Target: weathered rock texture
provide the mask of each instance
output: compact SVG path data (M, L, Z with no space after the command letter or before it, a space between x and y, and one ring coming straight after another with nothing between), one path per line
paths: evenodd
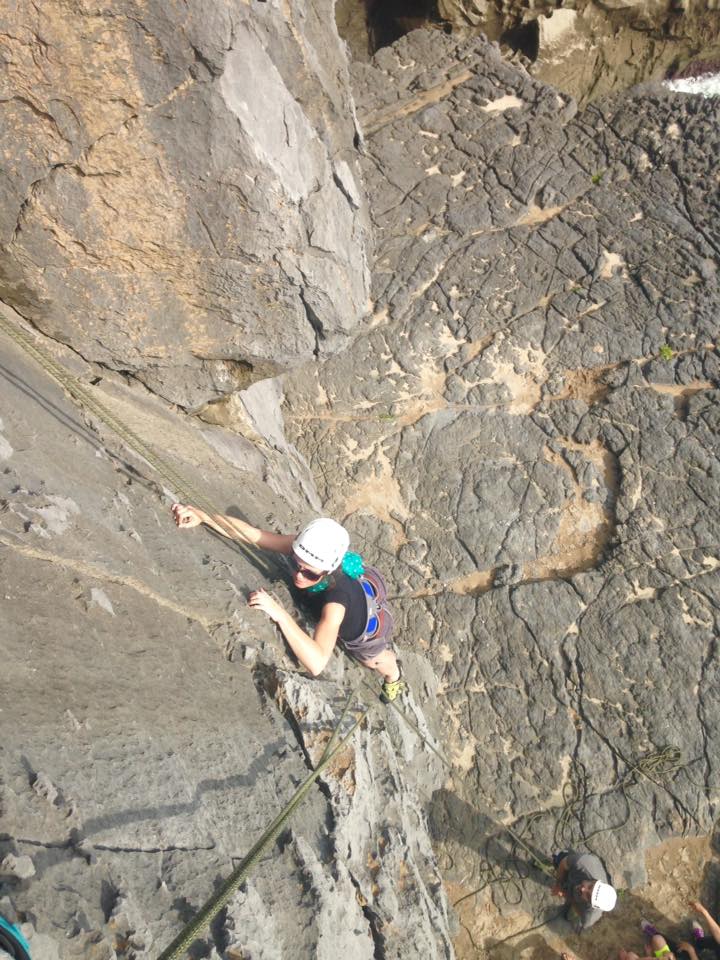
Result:
M67 344L87 359L134 374L167 399L192 407L342 344L365 312L368 287L366 221L354 157L355 128L342 44L331 28L331 0L295 4L194 2L179 8L155 0L147 5L129 0L109 6L68 2L6 5L0 15L2 170L0 177L0 296L45 333Z
M537 17L537 52L531 69L534 76L571 94L582 104L624 90L642 82L662 79L697 59L716 60L720 55L720 11L715 0L699 0L678 4L623 1L610 4L590 2L553 9L553 3ZM525 9L522 20L526 25L535 14Z
M287 422L293 439L308 454L328 509L367 535L392 572L402 648L425 651L441 678L438 695L447 748L457 766L452 788L438 794L434 814L448 877L463 894L483 885L488 863L509 858L513 844L495 823L511 822L539 852L589 839L624 887L643 879L645 849L672 835L709 831L717 812L719 760L716 650L720 580L718 549L718 255L718 103L649 90L576 113L573 102L502 62L494 48L481 42L462 45L420 30L355 69L354 78L367 155L364 167L377 239L373 319L348 353L316 368L317 388L307 388L308 370L286 379ZM539 874L524 884L523 910L553 910L548 894L537 896ZM632 767L670 745L683 755L677 770L668 753L649 778ZM475 917L480 901L468 900L466 917ZM585 798L578 808L564 806L575 795Z
M57 341L46 343L109 407L219 505L269 527L290 531L320 508L347 521L355 545L389 575L413 719L453 762L452 776L394 712L375 713L193 954L239 957L450 958L452 926L426 818L454 901L481 954L490 946L487 919L502 910L514 930L555 912L548 890L500 825L509 824L535 850L585 841L606 858L618 884L632 889L644 879L643 851L681 833L708 834L717 813L720 746L716 643L720 594L718 543L718 103L648 90L586 109L502 61L493 45L417 31L354 72L364 184L337 161L353 130L353 101L340 76L334 100L298 64L299 51L320 70L336 43L327 9L256 3L232 13L234 32L206 6L180 30L155 7L134 13L83 67L136 83L143 57L157 65L158 37L199 52L193 77L187 68L140 102L110 83L118 123L93 135L77 156L58 133L59 166L48 175L45 143L36 162L7 167L17 206L35 180L15 241L4 253L5 297ZM25 921L37 958L155 956L223 878L318 758L358 671L339 655L319 682L296 670L269 621L244 605L248 590L264 584L291 605L280 570L199 531L178 533L169 519L170 495L152 469L63 397L59 389L3 335L0 386L0 548L4 658L0 859L19 868L0 886L0 909ZM155 255L182 247L182 278L194 285L195 220L137 220L121 243L146 250L135 288L113 238L124 218L102 219L92 171L121 186L99 160L141 149L150 128L176 138L171 166L185 203L198 156L168 116L224 125L233 102L234 184L258 178L242 214L267 298L279 297L287 336L301 336L303 297L338 347L364 294L363 188L369 199L375 243L371 315L344 352L316 364L313 340L285 344L249 280L236 298L261 353L309 361L286 377L235 392L196 356L217 361L191 321L159 327L161 292L142 298ZM260 58L271 90L249 134L232 80ZM311 161L319 189L307 199L275 196L273 182L301 184ZM318 134L297 142L290 95ZM210 282L191 293L200 317L217 292ZM192 418L160 398L193 405L227 394ZM289 140L261 139L283 110ZM38 43L10 30L15 62ZM280 226L290 238L274 263L267 251ZM120 321L118 293L134 300L135 322ZM323 121L333 102L342 116L333 141ZM62 284L77 309L61 311L50 300ZM129 58L120 41L135 24L141 44ZM314 196L314 219L304 234L296 224ZM621 912L602 925L616 948ZM73 9L86 32L106 20ZM298 281L307 258L328 268ZM62 58L81 61L85 47L69 45ZM138 178L152 191L153 163ZM549 955L542 931L536 956Z
M458 38L481 34L494 41L500 41L507 52L518 51L534 76L575 97L582 104L652 79L661 79L696 59L717 60L720 55L720 21L717 0L690 0L672 4L655 0L528 0L437 0L436 4L420 0L396 0L390 3L373 3L368 0L343 0L336 9L340 33L347 41L355 60L368 60L368 55L419 26L449 30Z
M53 382L17 348L3 340L0 441L3 674L0 870L0 909L24 919L35 958L158 956L282 808L318 757L342 711L349 686L360 678L339 657L320 682L296 671L268 620L245 606L248 590L274 581L279 598L293 603L277 568L208 535L176 532L169 513L170 498L148 465L122 449L101 424L86 422ZM196 952L236 958L345 957L451 957L447 905L426 824L427 801L444 778L433 756L397 717L384 718L375 706L368 726L357 733L214 926ZM301 483L276 465L275 450L180 416L137 384L131 389L112 376L93 388L102 402L220 505L282 529L294 530L300 524ZM419 691L437 685L427 662L407 662Z

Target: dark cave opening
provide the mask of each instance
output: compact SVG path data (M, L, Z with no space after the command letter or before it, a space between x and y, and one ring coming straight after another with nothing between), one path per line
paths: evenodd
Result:
M437 10L435 0L365 0L368 22L371 52L375 52L382 47L390 45L405 34L425 25L430 21L437 18Z
M508 46L515 52L520 52L532 62L536 61L539 53L539 45L540 35L539 24L537 20L533 20L508 29L500 36L500 43Z
M436 0L337 0L335 14L338 31L350 47L355 58L366 59L382 48L391 44L414 29L441 23L438 13Z

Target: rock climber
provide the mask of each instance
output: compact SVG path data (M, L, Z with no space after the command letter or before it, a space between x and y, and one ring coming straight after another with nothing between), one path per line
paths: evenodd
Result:
M565 899L566 903L565 916L578 934L586 930L598 921L604 912L610 911L615 907L617 895L599 858L595 854L565 851L552 856L555 869L555 883L551 889L554 894Z
M405 687L399 662L389 642L393 619L386 605L386 587L381 574L372 567L365 567L359 555L348 552L350 540L347 530L334 520L327 518L314 519L297 534L281 534L259 529L235 517L208 514L194 506L176 503L171 507L176 525L182 530L204 524L223 535L287 557L292 574L292 583L306 598L318 621L312 638L267 590L257 589L250 594L248 604L261 611L277 624L296 657L313 676L319 675L327 664L338 640L349 654L363 665L379 673L383 679L382 694L387 701L395 700Z

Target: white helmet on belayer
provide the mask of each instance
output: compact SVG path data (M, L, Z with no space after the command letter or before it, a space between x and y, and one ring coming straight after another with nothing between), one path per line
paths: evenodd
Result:
M350 540L348 532L341 524L330 518L320 518L310 522L298 535L292 545L292 550L297 557L311 566L326 572L331 572L339 567L349 546Z
M591 898L591 906L604 912L610 911L615 907L617 899L617 893L613 886L598 880L592 889Z

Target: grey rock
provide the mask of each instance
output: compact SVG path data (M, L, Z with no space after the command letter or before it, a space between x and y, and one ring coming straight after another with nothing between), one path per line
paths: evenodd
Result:
M519 564L511 564L506 565L502 565L496 568L493 584L496 587L513 585L522 582L523 578L523 567Z
M352 956L452 957L454 930L442 882L471 893L495 863L521 858L507 825L543 855L558 843L591 845L628 884L642 881L645 850L676 836L708 833L715 819L720 740L712 637L718 628L718 291L706 264L716 256L717 196L707 190L718 148L717 105L649 90L578 112L574 104L503 61L491 44L416 33L354 70L357 117L348 91L320 57L307 69L301 37L320 37L320 6L307 6L302 33L285 33L279 6L259 4L240 10L191 8L184 33L148 8L168 51L161 70L143 46L138 69L148 88L130 104L154 103L130 122L122 98L115 106L125 134L98 136L81 169L105 176L114 154L123 179L124 144L172 143L169 164L197 178L201 158L178 132L194 116L219 137L218 151L258 178L243 196L246 231L211 239L258 268L260 294L235 284L234 260L222 279L256 326L222 353L199 349L197 326L186 334L198 353L154 358L153 337L172 345L170 299L160 325L88 327L39 297L69 283L68 254L38 218L80 209L95 185L73 168L71 117L57 106L63 164L34 194L7 267L13 302L59 340L51 349L99 397L186 479L178 489L90 414L81 415L40 369L3 338L2 434L11 450L0 473L4 645L16 706L3 734L2 822L15 856L33 855L37 875L13 894L19 915L32 914L57 955L113 957L126 937L136 952L161 950L232 868L318 760L359 670L339 654L318 681L301 673L268 619L245 605L248 591L262 585L292 607L282 567L200 531L177 532L168 515L170 500L202 489L219 509L289 533L321 508L346 522L356 548L386 572L410 694L402 702L408 720L379 706L299 809L286 834L196 949L214 955L314 956L340 948ZM366 268L362 189L369 198L375 238L371 318L348 348L316 364L314 354L346 347ZM246 103L238 85L251 63L265 66L274 100ZM523 913L547 913L548 895L531 865L519 880ZM117 318L117 286L99 294L95 274L87 280L91 316ZM265 315L272 279L282 275L274 303L294 317L279 342ZM249 370L276 373L267 345L302 367L249 388ZM135 373L130 379L81 360L79 328L102 341L87 357ZM345 139L357 120L363 132L362 176ZM182 233L193 250L211 242L191 216ZM273 184L287 177L287 212L274 217ZM59 794L51 803L31 787L39 770ZM203 423L152 394L139 380L197 412ZM503 916L515 909L495 884L491 893ZM664 343L673 344L674 363L657 367ZM338 272L355 263L351 289ZM202 304L215 290L210 272Z
M57 943L52 936L38 932L31 923L26 922L22 924L21 929L23 933L30 945L32 957L38 960L58 960L62 955ZM98 952L101 957L104 951L101 950Z
M378 242L373 280L377 322L351 353L284 379L288 408L322 397L300 428L288 417L289 436L315 467L329 511L343 517L369 553L382 543L399 609L399 648L420 646L438 672L443 745L455 762L454 776L432 805L453 807L435 835L446 878L470 891L481 884L490 863L518 854L501 824L511 821L540 854L587 837L618 875L637 885L644 877L644 850L682 832L707 833L715 815L718 750L707 631L716 630L718 453L716 436L718 291L705 265L717 255L718 196L703 188L718 141L718 101L687 100L653 88L576 113L555 92L507 65L488 44L413 33L353 72L368 154L364 166ZM525 912L549 912L549 900L533 876L521 884ZM385 409L393 404L393 420L344 423L346 411ZM567 819L561 787L590 796L579 819ZM672 682L673 707L659 709L655 692ZM646 762L659 764L654 782L632 772ZM361 464L346 456L349 442L365 452ZM675 349L673 363L657 359L665 342ZM680 749L679 769L674 768L666 747ZM511 910L499 888L493 898L503 911ZM482 925L468 900L466 921ZM676 139L662 133L675 124L682 134Z
M3 896L0 900L0 913L9 923L14 924L18 923L19 919L16 912L11 899L7 896Z
M36 794L44 799L51 805L55 805L60 793L48 776L42 772L38 772L35 777L32 784L32 788Z
M332 26L332 2L311 0L294 9L290 25L277 4L190 4L181 31L163 2L152 2L141 15L128 3L67 18L44 6L36 23L26 8L6 9L0 23L9 63L2 100L4 165L0 229L0 297L49 336L67 344L86 359L132 374L165 398L191 408L345 344L366 311L369 287L367 218L353 142L355 131L343 46Z
M7 854L0 863L0 875L17 880L27 880L34 876L36 872L33 862L30 856L26 855L16 856L12 854Z

